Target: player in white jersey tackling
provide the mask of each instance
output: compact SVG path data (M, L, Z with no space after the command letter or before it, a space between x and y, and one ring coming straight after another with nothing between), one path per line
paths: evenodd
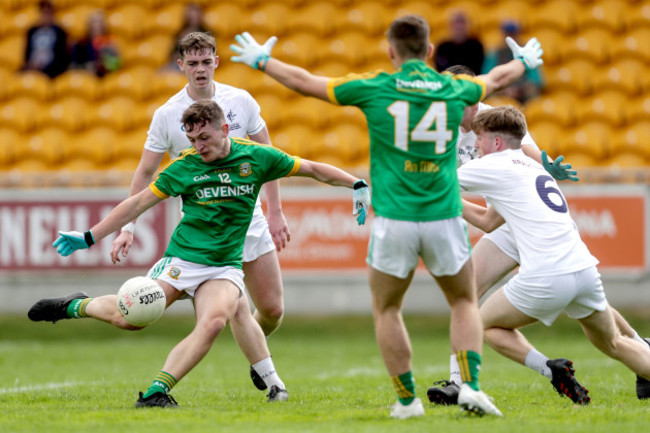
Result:
M538 162L525 155L520 145L527 129L524 115L513 107L498 107L478 113L471 124L477 136L476 147L480 158L463 165L457 173L462 190L483 195L491 208L466 203L462 214L467 221L487 232L491 232L505 221L513 235L520 255L520 272L487 299L480 309L485 329L485 340L493 349L515 361L542 372L548 360L539 354L517 329L538 321L550 326L563 311L580 322L585 333L591 342L605 354L620 361L643 379L650 380L650 347L644 342L622 335L618 329L612 309L607 302L596 265L599 261L590 254L570 216L566 202L555 181Z
M212 99L222 107L229 127L229 136L244 138L248 136L251 140L265 144L271 143L266 125L260 114L260 107L250 94L244 90L213 81L213 76L219 62L215 39L207 33L194 32L187 35L179 41L178 47L180 58L178 65L187 78L188 84L155 111L139 164L134 174L130 189L130 195L135 195L149 185L166 152L173 159L190 146L181 122L182 113L194 102L203 99ZM280 324L283 314L283 290L278 259L275 251L284 247L289 239L289 232L281 206L278 182L274 181L264 185L268 207L268 224L262 211L261 202L257 201L253 217L247 234L243 256L246 287L256 308L254 317L262 328L264 335L269 336ZM247 346L261 344L260 338L265 337L253 331L253 325L245 322L247 316L238 316L232 320L231 329L237 342L245 353L249 353ZM127 255L134 238L134 223L128 223L113 244L112 256ZM252 365L249 372L257 388L262 390L267 388Z

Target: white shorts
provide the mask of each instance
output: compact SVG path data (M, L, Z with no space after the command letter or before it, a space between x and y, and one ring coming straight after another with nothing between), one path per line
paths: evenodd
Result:
M267 222L260 205L256 205L251 222L246 235L243 252L243 262L250 262L256 260L261 256L274 250L275 246L272 239Z
M549 327L563 311L571 318L578 319L587 317L595 311L604 311L607 306L607 302L597 267L593 266L583 270L566 274L541 277L524 277L520 274L514 276L504 287L504 293L509 302L516 308L528 316L537 319Z
M514 236L506 224L504 224L490 233L486 233L482 236L493 243L505 254L519 264L520 262L520 258L518 248Z
M174 257L163 257L151 268L147 274L148 278L161 280L166 282L179 291L183 291L188 295L193 297L195 292L199 285L206 281L216 279L223 279L228 280L235 284L240 290L240 297L243 292L245 287L243 280L244 274L242 270L231 266L221 267L217 267L193 263Z
M380 217L375 217L370 240L366 262L372 267L380 271L399 278L406 278L412 270L416 268L421 257L426 268L435 276L456 275L470 257L471 247L465 221L460 217L436 221L419 222L396 220Z

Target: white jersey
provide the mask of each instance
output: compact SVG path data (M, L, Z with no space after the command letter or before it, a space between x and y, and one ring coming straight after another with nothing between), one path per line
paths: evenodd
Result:
M463 132L462 128L459 128L459 132L457 140L457 161L459 167L469 161L478 158L477 150L474 145L476 140L476 134L471 130L468 132ZM528 145L532 146L536 149L540 149L539 148L528 131L522 140L522 145ZM478 107L478 112L488 109L495 108L489 105L479 102Z
M468 162L458 169L459 182L462 190L482 195L486 200L505 220L508 227L514 235L520 254L520 274L533 277L565 274L585 269L598 263L581 239L576 225L570 215L566 201L554 179L544 170L543 166L527 156L519 149L515 150L509 149L500 152L496 152Z
M170 158L174 159L184 150L191 145L185 134L181 121L183 112L195 101L189 96L186 85L182 90L173 96L164 104L155 111L144 147L148 150L158 153L169 153ZM215 93L212 99L222 108L226 121L229 126L229 136L245 138L249 135L257 134L264 129L266 125L260 114L260 107L255 100L247 91L213 81Z

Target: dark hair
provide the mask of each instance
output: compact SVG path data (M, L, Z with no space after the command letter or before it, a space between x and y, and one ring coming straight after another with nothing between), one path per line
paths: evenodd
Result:
M507 105L480 111L474 118L471 124L472 130L477 134L481 132L495 133L504 136L510 147L516 148L521 145L521 141L527 131L527 126L525 118L522 112L512 106Z
M189 106L184 112L181 121L187 131L190 132L196 127L201 128L207 124L211 124L216 128L220 127L225 121L223 110L221 108L217 103L212 100L207 99L198 101Z
M455 75L460 75L460 74L472 76L476 76L476 75L472 69L467 66L463 65L453 65L444 70L443 72L449 72Z
M216 42L214 37L209 32L192 32L180 39L178 43L178 52L181 58L184 58L184 55L190 53L199 53L207 50L208 52L216 53Z
M387 33L387 38L389 42L395 49L400 58L406 59L413 58L425 59L426 57L429 45L429 26L426 20L422 17L418 15L406 15L394 20L391 24Z

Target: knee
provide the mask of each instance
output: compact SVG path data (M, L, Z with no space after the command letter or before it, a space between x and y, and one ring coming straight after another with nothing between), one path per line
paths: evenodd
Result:
M196 324L195 331L202 335L206 340L213 341L226 326L227 321L225 316L217 316L202 320Z
M279 321L283 318L284 310L283 305L279 304L278 305L274 305L269 308L263 309L258 308L257 310L260 315L265 318L272 321Z

